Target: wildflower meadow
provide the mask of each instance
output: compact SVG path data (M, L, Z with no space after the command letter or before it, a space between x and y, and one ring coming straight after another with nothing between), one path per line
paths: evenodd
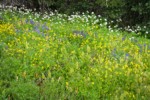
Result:
M146 39L146 35L142 37L132 31L130 33L121 31L120 29L113 29L107 25L107 20L99 15L97 16L93 13L86 12L84 13L75 13L71 15L61 14L56 11L48 13L41 14L37 12L32 12L30 9L18 10L14 7L13 9L0 10L0 96L1 100L148 100L150 97L150 39Z

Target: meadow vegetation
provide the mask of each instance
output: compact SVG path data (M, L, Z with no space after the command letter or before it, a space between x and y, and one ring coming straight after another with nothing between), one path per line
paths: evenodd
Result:
M34 13L29 10L21 11L22 10L16 11L13 7L13 12L11 8L0 12L0 98L3 100L7 99L10 100L77 100L148 100L150 96L150 40L144 37L139 37L133 31L129 33L120 31L119 29L113 29L107 25L107 19L97 16L93 13L88 12L81 14L75 13L69 16L64 14L61 14L56 11L42 14L34 12Z

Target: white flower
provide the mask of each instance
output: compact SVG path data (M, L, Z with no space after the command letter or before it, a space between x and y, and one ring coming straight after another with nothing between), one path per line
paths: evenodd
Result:
M98 15L98 17L101 17L101 15Z
M103 26L101 23L100 26Z
M131 38L128 39L130 40L135 39L133 38L135 37L131 37Z

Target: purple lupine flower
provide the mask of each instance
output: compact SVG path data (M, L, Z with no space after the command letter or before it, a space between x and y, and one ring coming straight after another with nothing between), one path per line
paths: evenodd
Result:
M143 48L144 50L148 49L147 46L148 48L147 44L144 43L144 47Z
M37 27L39 26L35 26L34 28L35 32L39 33L38 34L43 36L44 37L46 35L42 32L41 32L39 28Z
M118 56L116 54L116 49L115 47L112 51L112 54L114 57Z
M31 18L30 20L30 24L32 24L33 26L34 22Z
M126 53L126 57L129 57L129 55L130 54Z
M125 35L122 39L123 42L126 38L126 37Z
M34 28L37 33L40 34L41 33L38 27L36 25Z
M128 60L130 55L127 53L125 55L125 60Z
M130 56L127 52L126 55L127 58Z
M44 29L49 30L48 26L47 26L45 22L42 26L42 30L46 30Z
M148 44L144 44L144 49L147 45Z

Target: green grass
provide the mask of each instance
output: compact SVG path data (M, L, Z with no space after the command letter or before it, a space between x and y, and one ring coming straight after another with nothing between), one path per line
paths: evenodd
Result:
M117 30L109 30L106 28L105 21L103 18L93 15L80 15L68 16L61 14L54 13L44 15L39 17L36 15L29 13L26 14L17 12L11 12L7 10L0 13L2 20L0 26L0 94L0 98L11 100L55 100L148 100L150 96L150 40L143 37L139 37L134 33L128 33ZM79 33L75 33L72 31L80 31ZM82 36L81 31L83 31L84 36Z

